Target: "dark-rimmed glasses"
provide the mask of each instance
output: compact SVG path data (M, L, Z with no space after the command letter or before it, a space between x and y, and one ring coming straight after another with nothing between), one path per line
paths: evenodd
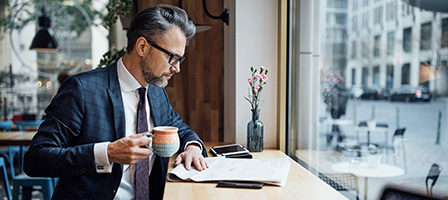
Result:
M176 65L177 63L181 64L185 59L185 57L183 56L177 55L179 54L172 53L169 51L161 47L153 42L149 40L145 37L143 36L139 36L145 38L146 41L151 45L157 49L165 53L170 56L168 62L171 65Z

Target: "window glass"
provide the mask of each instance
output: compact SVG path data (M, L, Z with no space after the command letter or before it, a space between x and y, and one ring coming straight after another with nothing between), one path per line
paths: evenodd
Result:
M409 52L411 51L412 33L412 27L408 27L410 28L405 28L403 31L403 49L405 52Z
M313 17L318 17L319 24L320 35L312 35L314 44L319 44L320 51L313 55L301 54L299 45L311 41L300 37L307 31L301 23L310 23L306 17L301 17L291 25L293 41L291 66L300 76L291 76L291 123L288 138L288 154L316 175L331 177L335 174L342 175L348 173L355 175L358 181L357 190L340 191L350 199L380 199L383 188L390 185L399 186L424 195L431 194L440 199L448 195L448 158L446 154L448 148L448 13L427 10L407 4L411 1L387 0L352 0L338 1L320 0L320 10L313 13ZM427 188L425 182L433 164L443 168L435 185ZM316 79L302 76L316 69L319 65L319 75ZM303 113L308 113L312 116L317 115L315 123L304 117ZM312 105L293 99L302 97ZM305 93L313 90L318 98ZM299 15L300 8L295 8L295 16ZM304 94L293 88L303 88ZM301 128L309 125L310 130ZM346 183L335 179L341 185ZM299 82L304 79L310 82Z
M420 25L422 26L421 27L420 44L420 49L423 50L427 50L431 48L432 29L431 22Z
M387 34L387 55L393 55L395 44L395 31L392 31Z

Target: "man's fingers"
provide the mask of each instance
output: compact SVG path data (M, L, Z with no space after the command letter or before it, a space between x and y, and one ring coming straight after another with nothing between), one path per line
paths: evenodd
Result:
M184 164L187 171L190 171L191 169L191 167L192 157L187 155L186 154Z
M176 158L175 162L175 166L179 166L177 165L181 164L182 160L181 155L178 155Z
M194 159L194 165L198 171L202 171L203 169L202 165L199 159Z

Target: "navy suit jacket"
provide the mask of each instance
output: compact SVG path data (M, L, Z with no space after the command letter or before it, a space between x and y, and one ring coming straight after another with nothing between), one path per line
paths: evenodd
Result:
M39 128L25 157L24 164L24 170L29 176L52 177L60 177L59 181L53 195L53 199L113 199L119 186L122 175L122 164L113 163L112 173L97 173L94 157L94 144L99 142L112 141L125 137L125 118L122 97L117 72L117 66L115 62L110 66L78 74L64 81L55 97L45 111L46 118ZM174 126L179 128L180 146L181 152L188 141L198 141L203 144L197 135L185 124L180 116L173 109L170 104L165 89L149 84L148 93L148 98L150 106L150 114L155 126ZM167 158L157 156L150 177L150 200L162 199L165 185L168 162ZM207 155L206 150L203 145L203 156Z

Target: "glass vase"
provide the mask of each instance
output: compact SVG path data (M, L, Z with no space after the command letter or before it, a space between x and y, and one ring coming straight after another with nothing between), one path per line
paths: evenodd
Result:
M252 120L248 123L247 128L247 149L251 152L259 152L263 151L263 128L264 130L263 124L259 119L259 115L260 109L252 109Z

